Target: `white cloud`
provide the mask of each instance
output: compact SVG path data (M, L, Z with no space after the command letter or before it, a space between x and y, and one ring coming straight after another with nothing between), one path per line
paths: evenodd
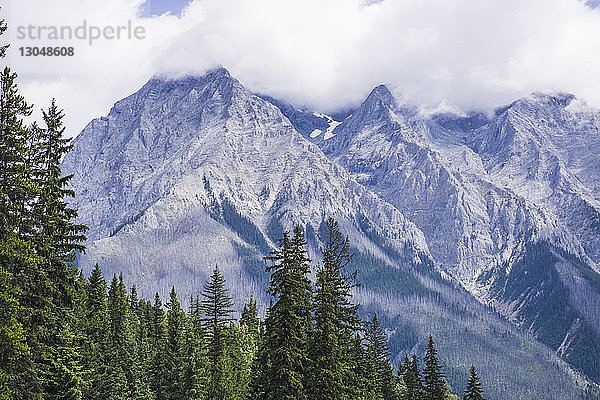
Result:
M536 90L559 90L570 91L600 107L600 80L596 77L600 67L600 9L590 9L580 0L386 0L377 3L342 0L194 0L180 17L168 15L147 19L139 17L140 0L125 0L18 0L8 17L9 24L78 24L84 19L95 25L119 25L129 21L145 27L146 40L99 41L92 46L75 42L79 54L71 59L28 59L13 56L11 62L22 75L22 85L28 97L42 106L54 95L65 108L74 135L93 117L105 114L113 102L137 90L154 72L201 73L214 65L222 65L250 89L328 112L357 103L377 84L386 82L403 101L434 108L441 104L446 108L485 109L505 103Z

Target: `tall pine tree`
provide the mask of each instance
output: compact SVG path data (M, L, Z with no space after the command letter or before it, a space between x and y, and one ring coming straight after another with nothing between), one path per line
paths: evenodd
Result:
M302 229L297 225L291 238L287 231L279 241L279 249L273 251L267 259L273 263L266 270L272 272L268 293L276 299L270 308L268 316L265 321L265 335L257 362L258 367L258 376L253 377L253 397L268 400L302 400L308 398L307 382L310 360L308 355L311 326L311 287L308 275L310 267L306 249L306 241Z
M467 386L462 400L486 400L483 396L483 388L479 378L477 374L476 369L472 364L470 370L470 375L467 382Z
M182 387L184 398L191 400L200 400L206 398L209 383L208 374L208 360L206 348L203 344L204 334L202 323L202 319L201 304L198 296L190 298L190 310L185 330L184 353L184 367L182 381Z
M154 303L149 311L151 320L149 326L149 331L148 336L150 344L150 348L148 372L150 387L156 399L157 400L168 400L167 385L166 379L169 379L163 372L165 368L164 351L166 344L166 317L162 306L162 302L158 293L155 293Z
M432 336L429 336L427 349L424 361L425 366L423 372L425 388L425 400L444 400L447 394L447 384L441 366L437 357L437 352Z
M414 353L411 358L405 357L404 368L405 371L404 376L404 382L406 386L406 393L403 400L423 400L425 397L425 391L419 366L419 362L417 357Z
M170 295L169 301L166 305L167 309L167 336L165 356L165 370L163 371L169 378L166 389L170 400L181 400L185 399L181 382L183 374L184 346L184 340L183 335L186 322L184 313L177 298L177 294L173 286Z
M216 266L208 282L204 285L204 289L202 293L203 299L201 303L201 310L204 315L205 330L207 341L208 354L210 365L210 378L208 390L208 399L213 400L225 400L224 354L227 337L228 324L234 319L231 316L234 311L231 308L233 304L231 297L228 296L228 290L225 285L225 279L217 266Z
M367 342L366 347L366 356L368 368L367 372L372 390L371 392L374 399L394 400L398 398L392 367L389 360L390 353L387 343L387 339L378 318L377 313L374 313L372 318L367 322L366 337Z
M352 259L349 238L342 235L338 224L332 217L327 220L322 249L323 263L317 268L314 307L315 328L311 338L311 352L312 364L310 387L310 397L314 399L345 399L351 397L356 391L356 380L351 367L352 363L349 359L352 355L352 339L354 334L360 327L360 320L358 316L358 306L353 304L351 300L351 289L355 286L354 282L356 273L348 275L344 273L344 269Z

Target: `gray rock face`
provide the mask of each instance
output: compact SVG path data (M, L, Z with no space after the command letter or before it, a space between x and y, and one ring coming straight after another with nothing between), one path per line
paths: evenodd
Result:
M364 220L371 229L387 241L401 259L417 263L430 256L422 233L396 209L359 185L344 169L329 161L317 147L305 140L275 106L248 92L224 70L220 68L202 77L173 81L154 78L137 93L117 103L107 117L91 122L74 142L75 148L64 160L63 168L66 173L74 173L73 186L78 189L76 201L81 220L90 226L88 251L81 261L99 260L107 271L124 270L129 280L142 282L146 291L163 290L167 282L174 283L185 293L197 289L215 263L223 264L238 291L244 289L244 249L255 248L266 254L282 227L289 228L298 222L316 232L328 215L336 216L355 241L357 248L387 256L361 230L357 221Z
M598 172L598 113L568 96L535 96L515 102L489 120L481 115L423 117L415 107L398 105L385 85L377 87L352 115L336 118L297 110L282 102L250 93L224 69L216 69L203 76L173 80L155 77L134 94L116 103L108 116L92 121L74 141L74 150L64 158L63 172L72 173L80 219L90 227L88 251L77 260L86 271L98 261L107 275L122 272L127 282L135 282L147 298L157 292L165 295L173 284L184 299L199 291L215 263L220 265L239 305L251 294L263 301L266 279L262 257L274 246L276 237L297 223L305 227L312 259L318 258L318 234L326 217L334 216L351 239L362 287L356 294L366 312L373 309L383 312L394 354L422 349L420 340L432 332L446 347L441 354L453 362L448 376L459 392L469 363L476 361L480 370L496 377L487 391L492 398L532 398L548 387L561 398L579 398L575 386L589 387L586 379L573 372L557 355L594 378L592 358L598 347L600 288L596 267L599 255ZM554 305L562 310L555 326L549 324ZM520 333L524 327L551 349ZM489 304L502 313L510 324L490 311ZM544 372L540 374L522 374L524 369ZM466 338L473 344L468 346L456 338Z
M567 297L578 297L575 289L567 289L559 278L558 263L579 264L575 277L586 282L598 282L597 263L600 244L598 189L600 138L598 130L598 114L568 95L535 95L518 101L499 111L493 119L468 130L459 130L467 125L452 122L449 117L425 117L412 107L398 107L385 86L375 89L356 112L337 127L334 137L319 144L330 159L343 166L362 184L395 206L424 233L430 251L435 260L483 303L491 304L508 319L529 330L541 340L562 354L591 353L600 356L598 314L567 299L561 306L570 310L559 317L543 312L553 301L557 304ZM545 261L546 277L528 281L528 268L511 270L525 258L531 268L536 259ZM596 364L586 357L580 357L572 363L600 379ZM552 257L526 257L537 243L547 243ZM574 334L572 328L585 313L587 328ZM592 344L566 340L578 336L593 336ZM600 285L595 292L586 292L597 302L600 298ZM554 326L550 335L545 327L553 318ZM510 285L521 288L517 296ZM524 279L530 286L518 286Z

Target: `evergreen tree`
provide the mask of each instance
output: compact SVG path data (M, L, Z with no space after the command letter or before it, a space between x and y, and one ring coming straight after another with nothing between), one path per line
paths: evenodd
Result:
M203 299L201 303L201 310L204 315L203 321L206 327L205 330L207 341L208 353L210 365L210 378L208 392L208 399L225 400L223 361L227 336L228 323L234 319L230 316L234 312L231 308L233 304L232 299L227 295L228 290L225 286L225 280L218 267L216 266L208 282L204 285L204 289L202 293Z
M0 400L5 400L16 398L16 394L14 391L15 383L21 370L20 366L24 359L28 356L29 350L26 341L22 325L18 320L17 317L21 311L12 275L0 264Z
M16 218L10 213L11 207L9 190L10 186L10 149L4 146L10 142L13 131L22 128L22 118L30 114L30 108L25 102L22 96L18 96L14 82L15 74L11 75L6 68L0 80L1 87L0 104L0 179L2 179L0 186L0 400L16 399L19 394L14 390L20 386L19 376L24 374L24 366L29 367L26 363L29 359L30 355L23 327L19 317L23 315L23 309L19 302L20 291L11 272L20 272L8 266L18 259L16 251L19 247L14 242L13 229ZM8 27L3 19L0 23L0 37ZM0 46L0 58L4 58L7 46Z
M351 398L354 399L367 400L375 397L370 380L371 377L369 375L372 370L368 359L367 358L365 346L363 346L362 328L360 331L356 332L350 343L350 351L348 357L348 366L352 374L354 386Z
M19 94L15 82L16 76L6 67L0 78L2 85L0 109L0 233L2 266L11 273L19 284L20 302L24 310L20 319L23 325L31 351L29 360L23 363L33 364L28 369L30 373L18 390L24 396L43 396L51 399L57 388L78 397L80 388L68 386L80 383L78 360L75 341L77 336L72 330L75 326L73 302L76 290L75 282L77 271L69 264L73 259L75 250L81 250L85 227L72 223L77 213L66 205L64 198L73 194L67 187L69 178L61 178L60 157L68 150L62 141L62 115L54 105L44 116L47 128L42 130L36 126L25 128L22 118L30 115L31 109ZM52 136L57 141L45 146L44 138Z
M261 359L257 361L259 375L254 377L253 390L253 397L269 400L301 400L307 398L307 380L310 360L308 355L311 326L311 286L307 276L309 272L309 260L305 249L306 243L302 229L297 225L292 238L287 231L279 241L279 249L273 251L267 259L273 263L266 270L272 272L268 293L276 299L275 303L270 307L269 314L265 321L265 336L260 353Z
M408 395L407 391L407 387L405 377L409 363L407 356L405 356L404 363L400 361L398 366L396 380L396 385L398 389L398 394L400 399L404 400Z
M467 382L467 386L463 398L465 400L486 400L483 396L483 388L474 366L472 364L470 370L470 374L469 378Z
M165 356L165 370L163 371L169 378L166 389L170 400L184 399L182 386L180 380L183 374L183 336L185 324L185 315L181 307L174 287L172 287L169 301L166 305L167 309L167 336Z
M225 347L224 362L224 385L226 397L224 398L235 400L240 399L249 399L249 383L251 378L253 362L257 352L258 344L257 338L255 334L249 332L247 325L240 325L234 324L228 329L227 346Z
M29 205L36 199L30 171L31 166L26 161L30 146L31 131L26 128L23 119L31 115L31 108L19 92L16 82L17 75L6 66L0 76L0 273L2 277L2 300L1 309L4 329L0 341L3 352L3 361L0 365L0 384L4 387L10 383L10 387L1 391L16 399L41 396L42 391L38 366L35 362L40 354L39 338L44 332L43 328L37 326L39 321L44 321L50 313L50 286L44 270L38 267L42 260L35 254L33 241L29 230L29 235L24 235L21 228L28 225L23 222L30 217L23 214L25 204ZM0 24L0 33L5 32L6 26L3 20ZM0 55L4 56L5 46L0 51Z
M170 378L163 373L165 366L164 354L166 343L166 317L162 307L162 302L157 292L150 313L151 322L149 331L150 351L149 370L148 372L151 391L154 395L156 400L167 400L168 397L166 380Z
M147 377L145 373L146 360L148 349L145 331L145 325L143 322L144 315L142 311L144 303L138 299L136 286L134 284L130 290L128 314L128 339L127 343L130 361L130 365L127 372L128 390L128 399L133 400L144 400L150 398L151 394Z
M260 321L257 315L257 306L256 302L252 296L248 303L244 304L244 305L240 320L240 325L247 327L249 333L254 334L258 340L260 325Z
M267 376L267 372L273 369L269 355L266 338L266 328L259 333L258 351L251 367L251 381L249 386L250 398L262 399L266 398L267 389L269 385L269 376ZM273 305L272 299L270 299L270 303L266 311L265 320L266 321L270 320L270 316ZM260 326L264 327L265 323Z
M376 313L374 313L370 321L367 322L366 337L367 342L366 351L366 356L369 368L368 374L373 391L373 398L378 399L392 400L398 398L392 367L389 360L390 353L387 343L387 339L379 321Z
M429 336L428 344L426 354L424 358L424 363L425 365L423 373L425 386L425 396L426 400L444 400L447 394L447 384L438 359L437 354L432 336Z
M106 364L108 328L107 299L107 285L98 264L96 264L84 288L85 292L83 308L83 321L78 325L82 328L83 341L81 345L84 386L84 398L98 400L107 398L106 377Z
M404 367L405 372L404 375L404 380L406 387L406 394L404 400L423 400L425 397L425 390L423 383L419 366L419 362L417 356L413 354L411 359L408 358L408 354L405 358Z
M32 112L32 108L19 93L16 81L17 75L6 66L0 76L0 214L0 237L3 241L14 240L24 241L30 238L22 233L24 226L29 234L31 229L24 221L29 217L24 211L28 210L35 200L36 195L31 172L32 165L27 162L32 146L32 130L26 127L23 119L30 116Z
M126 291L122 276L118 278L114 275L109 289L107 305L108 309L108 317L107 374L106 381L108 388L107 395L109 399L123 399L127 398L128 390L127 371L131 362L129 351L129 341L127 328L128 303Z
M192 400L198 400L206 398L208 386L208 362L207 353L203 342L204 334L202 324L201 304L198 296L191 299L189 316L187 319L185 334L184 351L184 367L182 381L182 387L184 398Z
M316 275L317 276L314 304L315 329L311 339L311 350L312 366L310 387L311 399L346 399L356 390L356 378L353 374L348 358L352 354L351 349L353 333L360 327L360 320L358 316L358 306L351 303L351 289L355 286L354 282L356 273L349 275L345 275L343 270L351 260L353 255L350 250L349 238L343 236L339 229L339 225L333 218L329 218L326 224L326 230L322 248L323 264L317 268Z

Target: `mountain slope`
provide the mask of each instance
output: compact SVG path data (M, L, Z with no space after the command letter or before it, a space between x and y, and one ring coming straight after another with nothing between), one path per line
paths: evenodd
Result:
M361 183L395 206L422 230L434 259L484 303L491 304L509 320L530 331L559 354L600 381L598 364L600 336L597 307L587 307L600 301L599 276L594 270L599 245L597 204L594 198L594 170L600 171L591 151L586 152L589 162L576 161L573 154L585 147L599 146L596 114L587 111L585 120L561 110L559 100L547 100L536 108L525 100L512 104L489 122L475 116L470 119L422 116L415 108L397 105L386 86L376 87L363 104L334 131L335 137L318 143L332 160L342 165ZM586 283L588 298L585 306L580 299L580 289L564 280L569 276ZM512 268L524 259L528 259L527 266L544 269L544 274L532 279L528 268ZM579 141L566 148L568 131L579 126ZM557 307L564 308L559 314L547 312ZM559 270L568 264L570 273ZM542 254L536 251L541 247L548 250Z
M397 252L409 262L418 262L428 251L422 234L394 208L357 184L340 168L326 159L318 148L303 139L275 107L248 92L224 70L220 69L201 77L174 81L153 79L136 94L117 103L107 118L93 121L75 141L75 150L64 160L64 170L74 174L73 185L81 189L76 200L82 220L89 225L92 241L87 258L99 257L109 269L136 265L131 270L140 273L131 279L148 278L148 274L167 275L186 264L188 249L197 253L197 260L205 271L216 262L239 264L237 246L251 245L267 253L274 235L280 234L280 226L290 227L292 223L301 222L317 229L327 215L334 215L340 219L361 247L377 250L355 226L359 217L366 220L368 225L390 227L380 232ZM144 243L147 254L129 254L130 246L136 247L136 243ZM246 224L246 232L236 231ZM176 275L178 281L186 277Z
M318 255L318 235L326 218L334 215L350 238L356 255L354 264L364 285L357 294L365 313L375 309L383 312L395 354L421 350L420 340L434 332L450 365L452 384L460 391L469 364L474 361L490 379L488 393L494 398L529 398L548 389L563 399L580 398L575 383L586 384L544 346L536 343L477 302L459 283L440 270L423 232L400 211L399 207L365 187L363 176L356 176L326 156L321 149L302 135L276 105L248 91L222 68L202 76L174 80L154 78L136 93L116 103L107 117L92 121L74 142L74 150L63 160L63 172L74 174L73 184L81 220L90 226L88 251L77 260L86 270L98 261L107 274L123 272L126 281L137 282L147 298L157 291L164 295L175 284L183 299L198 292L214 264L218 262L239 305L251 294L263 301L266 279L262 257L274 246L274 238L298 222L306 229L312 259ZM332 117L307 117L305 131L318 118L332 139L319 135L323 143L336 138L342 125L334 129ZM386 116L375 101L368 113L375 118ZM526 229L517 217L514 230L520 236ZM515 209L527 211L517 200L513 201ZM470 338L468 347L459 338ZM493 343L503 343L502 352Z

